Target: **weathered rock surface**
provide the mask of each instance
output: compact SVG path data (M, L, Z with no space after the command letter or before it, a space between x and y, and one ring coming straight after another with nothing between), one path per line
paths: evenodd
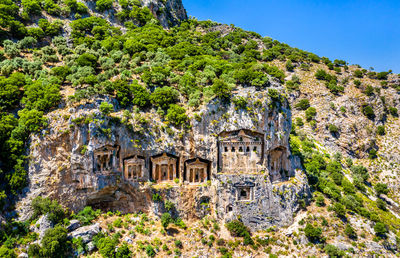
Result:
M47 213L46 215L42 215L37 221L35 224L30 227L30 230L39 234L39 236L40 242L44 236L45 232L49 229L53 228L54 225L53 224L49 219Z
M74 231L74 230L78 229L81 225L79 220L71 220L69 225L67 227L68 232Z
M84 244L86 244L90 242L94 236L98 234L101 230L100 225L97 223L92 225L81 227L75 230L68 234L71 238L79 238L81 237Z
M156 0L142 0L142 4L150 9L153 14L160 22L163 27L166 28L179 24L182 20L186 20L188 17L185 9L182 3L182 0L168 0L164 1Z
M88 205L107 210L119 210L124 213L133 212L152 212L160 216L165 210L164 203L153 202L152 196L157 193L161 195L163 200L170 200L175 206L175 214L186 219L196 219L208 215L216 215L219 219L228 220L240 217L244 223L254 229L261 229L276 225L282 226L292 223L294 213L298 210L301 198L307 201L309 194L308 184L297 160L290 155L289 138L291 123L291 113L285 100L275 108L266 91L260 91L252 87L239 90L234 95L248 98L251 111L239 110L233 103L226 104L213 100L199 111L201 119L191 119L191 130L182 132L172 128L168 131L154 110L140 115L147 118L150 123L140 126L132 117L125 120L124 124L103 116L98 112L98 106L104 99L69 109L70 117L65 119L64 111L55 111L49 114L50 125L47 131L32 137L31 158L29 169L30 184L26 191L26 196L18 205L23 220L30 215L30 201L37 196L48 196L57 199L64 205L75 211L79 210ZM88 125L84 124L74 125L73 121L85 117L93 117ZM157 164L168 159L168 171L158 170ZM117 112L113 117L121 117Z

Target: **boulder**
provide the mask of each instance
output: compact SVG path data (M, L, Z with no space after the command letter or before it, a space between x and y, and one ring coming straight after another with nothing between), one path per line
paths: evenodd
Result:
M101 230L100 225L97 223L92 225L81 227L75 230L68 234L71 238L77 238L81 237L83 241L84 244L89 243L95 235L97 235Z
M69 225L67 227L68 232L74 231L75 230L81 226L80 221L78 220L71 220Z

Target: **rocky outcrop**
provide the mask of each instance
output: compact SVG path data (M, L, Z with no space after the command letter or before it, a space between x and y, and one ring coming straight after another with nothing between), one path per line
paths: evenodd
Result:
M153 14L160 22L163 27L168 28L180 24L180 21L188 19L187 14L181 0L168 0L164 1L156 0L142 0L142 4L150 9Z
M98 234L101 230L100 225L97 223L89 226L80 227L68 234L70 238L77 238L75 239L81 238L83 243L86 244L90 242L94 236Z
M291 124L291 114L286 101L282 97L280 103L272 103L267 91L260 91L253 87L239 89L234 96L247 98L247 110L240 109L232 103L222 103L215 99L203 107L198 114L193 114L190 129L182 131L172 127L166 127L154 110L144 113L136 114L147 120L147 124L139 124L134 116L124 117L119 113L113 114L111 118L101 115L98 109L99 104L106 99L99 99L92 103L70 108L67 116L65 110L57 110L48 115L50 123L48 130L32 137L29 172L30 184L26 191L26 196L17 205L23 220L30 215L30 200L39 195L58 199L64 205L75 211L79 210L88 205L105 210L119 210L124 213L133 212L152 212L160 216L165 210L164 201L168 200L173 203L175 215L188 219L197 219L209 214L223 220L241 218L245 224L254 229L261 229L276 225L283 226L291 223L294 214L299 208L300 199L307 200L309 193L308 185L296 159L290 154L289 135ZM162 199L155 203L153 198L157 193ZM78 122L85 120L89 123Z
M50 229L54 226L52 222L49 220L48 215L42 215L37 221L35 224L30 227L30 230L39 234L39 238L40 242L42 240L44 236L46 231Z

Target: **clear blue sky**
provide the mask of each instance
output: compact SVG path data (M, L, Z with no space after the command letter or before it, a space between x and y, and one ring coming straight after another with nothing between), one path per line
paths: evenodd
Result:
M193 16L200 20L210 20L227 24L233 24L246 30L254 31L264 36L268 36L295 47L334 59L342 59L347 61L351 64L359 64L365 68L374 67L376 71L385 71L391 69L396 73L400 73L400 0L276 0L182 0L189 16Z

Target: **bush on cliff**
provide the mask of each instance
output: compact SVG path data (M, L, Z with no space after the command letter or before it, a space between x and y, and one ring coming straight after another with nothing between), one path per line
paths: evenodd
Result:
M226 223L225 226L230 232L232 236L237 237L242 237L244 238L243 243L245 245L253 245L254 243L251 237L250 231L249 230L241 221L237 220L233 220L233 221Z
M315 227L309 223L308 222L305 228L304 227L304 232L306 236L310 241L314 243L317 242L321 242L322 238L322 229L319 227Z
M63 220L67 215L62 206L58 204L57 200L52 200L48 198L44 198L40 196L39 196L32 200L32 204L33 214L31 218L32 219L36 219L40 217L41 215L45 215L48 214L48 216L49 220L53 222L55 224L61 223Z
M37 244L30 245L28 252L29 257L59 257L61 258L66 257L70 257L72 249L71 242L68 238L68 231L64 227L60 226L56 226L55 228L49 229L46 231L41 243L42 243L42 248Z

